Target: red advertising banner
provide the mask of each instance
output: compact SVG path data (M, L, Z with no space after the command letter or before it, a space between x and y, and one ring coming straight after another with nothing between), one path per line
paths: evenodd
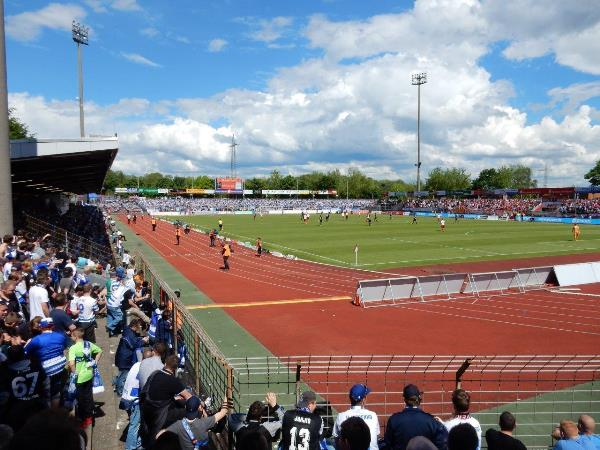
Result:
M243 189L243 180L240 178L216 178L216 189L221 190L239 190Z

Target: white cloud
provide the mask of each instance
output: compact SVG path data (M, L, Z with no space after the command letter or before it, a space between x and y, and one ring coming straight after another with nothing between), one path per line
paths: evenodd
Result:
M84 0L84 3L88 5L94 12L99 13L104 13L108 12L109 8L120 11L139 11L143 9L136 0Z
M179 36L175 36L175 40L178 42L186 44L190 44L191 43L190 39L184 36L178 35Z
M287 33L289 32L294 20L290 17L277 16L271 19L262 19L258 20L250 19L243 19L255 30L250 33L251 38L259 42L272 43L283 37Z
M130 61L137 64L144 65L157 68L162 66L159 64L139 54L135 53L129 53L121 52L121 56Z
M160 35L160 31L157 29L153 27L148 27L140 30L140 34L144 36L152 38L157 36Z
M137 11L142 10L141 6L137 2L137 0L111 0L111 7L114 9L124 11Z
M208 45L208 50L211 52L219 52L223 50L227 45L228 43L226 40L219 38L210 41Z
M41 35L44 29L58 30L63 31L71 31L72 20L80 20L86 17L86 12L81 6L74 4L65 4L51 3L45 7L35 11L29 11L6 17L6 32L8 36L18 41L29 42L37 40Z

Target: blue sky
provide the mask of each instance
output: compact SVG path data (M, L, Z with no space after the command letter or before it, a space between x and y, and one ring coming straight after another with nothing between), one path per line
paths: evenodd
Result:
M525 164L539 171L549 160L551 185L585 184L582 176L600 156L600 13L592 0L569 4L540 0L440 0L367 2L350 0L295 1L89 0L71 1L5 0L9 102L39 137L77 137L77 53L69 31L73 18L91 27L90 46L84 48L85 91L87 132L95 135L119 133L121 149L114 168L139 173L155 169L173 173L192 172L222 175L228 166L228 143L234 132L238 138L239 168L243 176L263 175L274 169L295 174L315 170L359 168L374 177L414 180L416 91L409 81L415 71L428 71L429 81L422 89L424 173L436 167L468 167L474 177L483 168L509 164Z

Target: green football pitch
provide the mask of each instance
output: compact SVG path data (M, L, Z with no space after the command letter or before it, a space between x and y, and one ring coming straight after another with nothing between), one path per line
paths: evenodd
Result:
M289 215L267 215L254 219L252 215L211 215L176 217L168 217L169 221L177 219L194 227L206 231L212 228L218 229L218 218L223 220L224 226L222 234L235 240L255 243L257 237L262 237L264 249L293 255L304 259L347 267L357 267L371 270L407 266L460 262L526 258L543 256L600 252L600 226L582 225L580 241L574 242L571 235L571 225L564 224L494 221L460 220L456 222L451 218L446 221L446 231L442 233L435 218L418 217L418 224L412 224L412 217L380 215L369 227L364 216L353 215L347 221L340 215L331 215L329 220L319 224L319 214L312 214L308 224L301 223L299 214ZM356 266L354 247L358 245L358 263Z

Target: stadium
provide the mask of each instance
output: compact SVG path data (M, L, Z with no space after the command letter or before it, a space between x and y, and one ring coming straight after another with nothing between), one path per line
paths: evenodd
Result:
M443 16L498 27L496 31L469 30L473 43L490 33L475 60L453 32L452 18L438 27L446 39L422 50L400 48L394 39L411 36L400 24L431 26L433 1L419 0L401 9L367 10L341 16L341 7L326 2L327 16L306 5L305 45L291 38L296 20L283 8L270 20L249 15L224 22L255 31L203 44L219 75L201 79L223 92L198 91L184 99L177 84L192 81L153 59L178 54L181 46L200 48L207 36L188 38L154 26L164 12L156 4L133 1L5 5L1 60L12 83L0 79L2 157L0 328L0 448L25 449L44 442L49 449L168 449L399 450L423 448L443 450L518 448L543 449L600 448L594 418L600 420L600 172L596 79L565 72L565 67L591 77L599 72L560 56L561 46L552 47L562 90L550 83L543 106L533 80L520 85L503 60L529 58L532 73L544 66L516 36L501 34L502 13L484 2L472 1L469 8L436 5ZM41 58L67 33L77 47L78 100L48 100L25 93L46 90L37 74L23 75L28 64L17 51ZM309 49L294 67L280 60L239 60L258 71L274 71L265 88L226 77L231 63L218 63L223 51L259 52L248 43L263 42L267 51ZM108 15L125 27L143 27L138 34L154 43L154 58L115 50L125 39L106 22ZM388 74L354 86L352 74L373 77L387 64L392 78L405 84L393 113L386 94L370 91L377 83L385 84ZM479 73L472 76L467 90L454 92L442 79L442 73L459 84L467 66L489 73L490 92L477 91ZM91 56L92 100L84 100L82 54ZM160 74L123 70L123 79L113 81L107 68L126 62ZM582 12L568 6L545 24L555 26ZM306 83L307 72L317 77L316 60L330 86ZM93 84L109 87L120 100L113 103ZM179 21L198 13L193 7L180 5ZM365 52L346 47L353 35ZM165 98L141 99L152 88ZM47 34L46 50L31 44ZM387 20L401 30L384 34ZM131 95L119 92L129 76ZM509 44L494 63L500 41ZM49 65L49 72L59 79L62 70ZM426 100L428 87L432 88L439 98ZM590 31L579 21L573 32ZM314 48L323 48L326 56L313 56ZM79 22L94 19L91 29Z

